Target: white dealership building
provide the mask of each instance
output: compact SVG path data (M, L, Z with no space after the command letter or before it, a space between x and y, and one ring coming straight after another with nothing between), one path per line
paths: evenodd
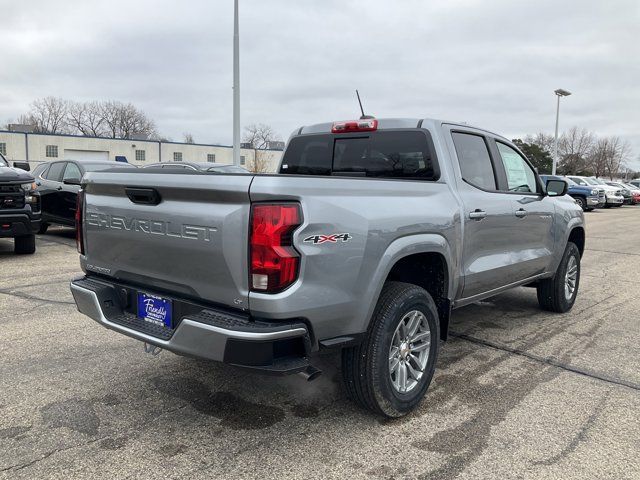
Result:
M23 126L12 126L11 130L0 130L0 152L10 161L28 161L32 168L41 162L57 160L102 161L125 161L138 166L159 162L183 161L233 164L232 147L223 145L172 142L143 139L119 139L61 134L45 134L30 132ZM248 147L241 150L241 165L250 170L273 172L277 169L282 153L281 144L270 150L256 150Z

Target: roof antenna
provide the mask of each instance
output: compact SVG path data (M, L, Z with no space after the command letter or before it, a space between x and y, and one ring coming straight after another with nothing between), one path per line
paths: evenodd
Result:
M365 115L360 97L358 90L356 88L356 93L360 108L362 114L360 118L361 120L368 119L372 119L376 117Z

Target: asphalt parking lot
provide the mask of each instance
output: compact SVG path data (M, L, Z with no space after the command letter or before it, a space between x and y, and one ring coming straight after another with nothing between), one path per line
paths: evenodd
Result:
M79 270L72 230L57 228L38 238L38 252L32 256L13 256L11 240L0 241L0 478L22 479L43 478L443 478L640 479L640 206L586 213L588 233L579 296L571 313L561 316L539 311L534 289L521 288L455 312L452 321L453 338L444 345L432 385L419 411L401 420L382 420L358 409L343 396L336 356L323 357L319 363L325 375L310 384L298 377L280 378L258 376L226 366L179 357L165 351L156 358L144 353L141 343L105 329L77 312L67 283Z

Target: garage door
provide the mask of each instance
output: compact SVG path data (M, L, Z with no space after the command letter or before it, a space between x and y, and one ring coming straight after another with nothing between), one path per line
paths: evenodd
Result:
M64 149L64 160L91 161L109 161L109 151L92 151L86 150Z

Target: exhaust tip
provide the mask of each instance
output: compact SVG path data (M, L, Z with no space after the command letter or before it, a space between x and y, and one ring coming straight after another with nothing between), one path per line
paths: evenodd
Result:
M322 371L312 366L309 366L304 370L298 373L301 376L309 382L310 382L318 378L322 373Z

